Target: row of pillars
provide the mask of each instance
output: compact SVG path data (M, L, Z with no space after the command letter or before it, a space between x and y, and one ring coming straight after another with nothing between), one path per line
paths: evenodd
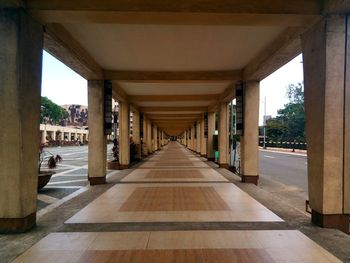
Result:
M89 128L89 138L88 153L89 151L88 164L89 169L88 172L89 180L91 185L103 184L106 183L107 141L104 133L103 100L103 90L104 80L93 80L88 82L88 100L89 114L88 118ZM160 149L166 144L165 133L149 120L146 115L142 115L142 124L143 128L141 137L140 120L140 112L134 110L133 115L132 139L138 148L138 157L149 155ZM119 164L121 169L127 169L130 165L130 104L123 101L119 101Z
M259 105L259 82L255 81L245 82L244 106L244 135L240 137L241 147L241 174L243 182L252 183L257 185L259 177L258 137ZM208 112L208 126L206 130L205 125L205 114L193 125L187 130L183 134L181 141L188 148L206 158L210 161L214 161L215 157L213 140L215 129L215 112ZM219 167L229 169L229 161L230 157L229 146L229 104L226 102L222 102L219 107L218 116L218 161Z
M320 226L337 228L349 233L350 195L350 99L349 43L350 28L348 16L341 14L326 15L301 36L305 84L305 102L308 151L308 164L309 198L312 211L312 221ZM43 40L43 26L37 22L21 9L0 9L0 37L1 41L0 58L0 130L0 232L24 231L35 225L37 189L40 104ZM102 89L103 81L89 81L89 180L106 176L106 137L103 132L103 104ZM257 157L257 130L258 82L247 83L245 94L245 114L244 135L241 141L242 147L242 175L258 177ZM227 130L227 105L223 104L220 109L219 139L219 162L223 165L227 164L228 141ZM123 119L122 124L123 147L127 153L129 148L124 145L129 140L127 132L129 119L127 114L129 106L122 104ZM147 124L147 153L151 148L151 126ZM128 156L122 156L122 162L128 164ZM194 149L194 142L186 142ZM207 155L212 156L208 146ZM96 182L106 181L97 179Z
M50 131L45 130L41 131L41 143L44 144L51 140L56 141L56 140L63 141L67 139L69 141L77 141L84 142L88 140L88 134L84 133L68 132L64 132Z

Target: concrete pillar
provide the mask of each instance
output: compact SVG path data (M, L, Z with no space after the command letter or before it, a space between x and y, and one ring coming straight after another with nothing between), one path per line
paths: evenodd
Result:
M130 164L130 106L128 103L124 102L119 102L119 159L120 167L121 169L125 169L129 168Z
M141 149L140 132L140 114L138 111L134 111L133 114L133 131L132 135L133 141L137 146L138 151L137 154L139 160L141 160Z
M197 121L196 130L196 151L199 155L201 151L201 121Z
M314 26L302 36L303 63L304 67L306 125L308 148L308 175L309 199L312 212L312 222L322 227L339 229L347 233L349 232L350 197L350 96L349 52L350 48L348 39L350 31L347 17L343 15L329 15Z
M148 152L149 154L153 153L152 140L152 125L150 120L148 118L147 123L147 144Z
M41 139L41 143L44 144L45 144L47 140L46 139L47 135L47 131L46 130L42 131L41 137L42 135Z
M153 151L157 151L158 150L157 135L157 126L155 125L153 125Z
M215 154L214 149L213 138L215 130L215 112L208 112L208 136L207 141L208 139L207 148L207 157L208 161L214 161L215 159Z
M244 124L243 130L244 134L240 139L240 144L241 172L242 182L258 184L259 172L259 159L258 144L259 128L258 124L259 120L259 81L250 81L245 84L244 89L244 110L243 114Z
M62 141L64 141L64 133L65 132L61 131L59 140Z
M143 116L143 134L142 147L143 155L146 156L147 156L149 152L148 151L148 137L147 133L148 135L147 128L147 118L144 113Z
M71 141L71 132L68 132L68 141Z
M195 131L195 129L194 124L191 128L191 150L194 151L195 151L195 137L194 139L195 135L194 137Z
M37 188L38 168L39 138L40 100L40 92L42 65L43 28L20 9L0 9L0 37L1 41L0 56L0 135L0 233L23 232L35 225L36 219Z
M107 153L106 136L104 133L104 96L103 98L104 90L104 80L95 80L93 81L88 81L88 104L89 110L88 119L89 133L90 137L88 147L88 177L91 185L104 184L106 183L106 165ZM71 140L71 134L69 131L69 140Z
M55 140L56 138L56 136L55 131L50 131L50 136L51 140Z
M219 160L219 167L228 169L229 167L228 163L229 143L229 130L228 105L226 102L222 102L220 106L219 113L219 126L218 133Z
M201 124L200 128L201 126L200 132L201 144L200 153L202 157L207 157L207 139L205 133L205 121L204 116L201 121Z

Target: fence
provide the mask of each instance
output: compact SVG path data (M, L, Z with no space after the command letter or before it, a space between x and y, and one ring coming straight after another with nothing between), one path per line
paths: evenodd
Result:
M266 147L276 148L280 148L295 149L306 150L307 148L307 143L303 142L294 142L276 141L266 141L265 144ZM259 146L263 147L264 146L264 142L261 140L259 140Z

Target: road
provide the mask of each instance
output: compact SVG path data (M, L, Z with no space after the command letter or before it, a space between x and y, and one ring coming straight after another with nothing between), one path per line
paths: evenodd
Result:
M307 193L308 184L307 179L307 157L298 154L286 153L280 153L262 150L259 151L260 163L260 176L264 178L276 181L286 185L295 186L303 190Z

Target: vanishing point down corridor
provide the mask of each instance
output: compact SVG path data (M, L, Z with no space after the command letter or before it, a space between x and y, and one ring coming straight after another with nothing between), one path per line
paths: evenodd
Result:
M177 142L170 142L135 168L127 170L123 178L67 220L59 232L50 233L13 262L96 262L100 263L111 262L260 262L341 262L297 230L283 228L284 221L279 217L236 186L220 173L222 169L215 168L213 164L193 153Z

